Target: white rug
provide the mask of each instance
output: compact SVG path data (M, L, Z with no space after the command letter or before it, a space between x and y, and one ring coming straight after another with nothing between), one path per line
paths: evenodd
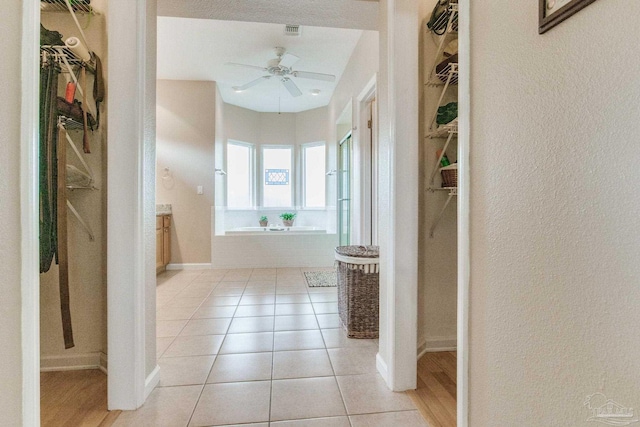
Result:
M304 272L307 283L309 287L337 287L337 273L334 271L315 271L313 272Z

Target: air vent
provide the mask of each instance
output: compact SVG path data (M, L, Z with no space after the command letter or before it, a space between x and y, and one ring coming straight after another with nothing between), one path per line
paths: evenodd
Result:
M293 25L287 24L285 27L284 34L288 36L300 36L301 34L301 29L299 25Z

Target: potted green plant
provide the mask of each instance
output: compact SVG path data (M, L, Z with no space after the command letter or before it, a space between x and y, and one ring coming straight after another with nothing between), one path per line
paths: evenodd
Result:
M261 227L267 227L268 225L268 217L266 216L261 216L259 220L259 223Z
M286 227L292 227L293 225L294 220L296 216L296 213L283 213L279 216L283 221L283 225Z

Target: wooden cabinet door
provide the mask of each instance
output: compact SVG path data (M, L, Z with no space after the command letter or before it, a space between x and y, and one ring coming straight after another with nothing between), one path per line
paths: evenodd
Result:
M163 268L165 264L164 263L163 244L164 246L164 232L162 228L156 230L156 268L159 269Z
M171 257L171 228L165 227L163 230L163 245L162 243L163 251L163 263L165 266L170 263Z

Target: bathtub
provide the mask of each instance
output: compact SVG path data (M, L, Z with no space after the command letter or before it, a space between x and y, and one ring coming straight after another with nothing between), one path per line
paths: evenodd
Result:
M251 235L272 234L270 235L279 234L294 235L303 234L326 234L326 230L320 227L306 226L295 226L291 227L275 226L269 226L267 227L240 227L225 231L225 235Z
M338 243L338 235L334 233L327 233L325 229L320 227L300 226L286 228L280 227L281 231L270 231L268 227L243 227L227 230L224 235L214 235L212 239L212 268L273 268L296 267L324 267L333 265L334 259L334 250Z

